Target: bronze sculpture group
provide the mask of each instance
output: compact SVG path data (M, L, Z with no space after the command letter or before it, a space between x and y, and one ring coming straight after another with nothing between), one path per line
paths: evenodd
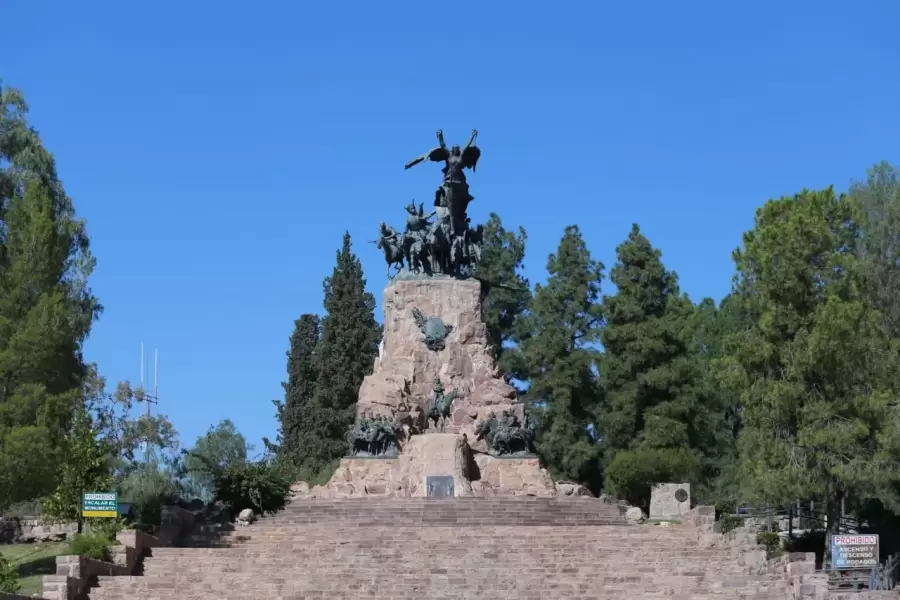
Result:
M405 170L425 161L444 162L442 182L434 194L434 210L426 215L423 204L408 204L406 226L402 234L382 221L378 240L373 241L384 254L389 279L399 274L424 277L444 276L465 278L474 276L474 269L481 257L484 230L482 226L471 228L466 209L472 200L464 169L475 170L481 151L475 144L478 132L474 130L464 149L454 145L448 149L440 129L437 133L439 146L407 163ZM499 420L493 412L476 424L475 433L479 441L484 440L492 456L524 456L533 453L534 430L530 423L521 423L513 411L505 411ZM398 439L405 426L394 418L363 415L348 429L346 439L352 457L396 457L399 448ZM462 396L457 389L447 393L437 375L432 388L433 394L424 404L425 425L429 428L443 433L451 416L452 403ZM444 351L445 341L454 328L444 323L439 316L427 316L417 308L412 308L413 317L423 336L421 341L431 352ZM481 281L485 285L506 287L502 283ZM407 433L421 432L421 426L407 429Z
M494 413L490 412L485 420L479 421L475 427L476 440L486 440L490 456L525 456L533 454L534 429L533 425L526 417L526 424L521 423L517 415L511 410L503 411L502 417L498 419Z
M349 456L356 457L392 457L397 455L398 448L397 441L397 435L400 428L399 424L381 415L377 415L373 417L364 416L358 419L347 432L346 440L349 446Z
M426 276L443 275L462 277L471 276L480 258L483 238L483 226L471 227L467 212L468 205L474 198L470 193L464 170L468 168L475 170L481 151L475 144L478 132L474 131L464 149L456 145L448 149L440 129L437 133L439 146L406 164L405 170L425 161L444 162L442 183L435 192L433 211L426 215L423 202L416 206L414 202L406 206L407 216L406 227L402 233L382 222L379 229L379 238L373 242L384 254L389 278L401 273Z

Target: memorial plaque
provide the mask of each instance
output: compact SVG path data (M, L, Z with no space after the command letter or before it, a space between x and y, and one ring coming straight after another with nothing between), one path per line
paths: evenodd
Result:
M835 570L856 569L864 570L878 567L880 563L879 556L879 536L875 534L842 534L840 535L832 535L830 540L831 560L831 569Z
M427 497L442 498L454 497L454 482L452 476L428 476L426 479Z

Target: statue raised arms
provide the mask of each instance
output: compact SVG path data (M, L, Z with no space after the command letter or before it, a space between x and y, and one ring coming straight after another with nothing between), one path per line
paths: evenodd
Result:
M480 155L480 150L475 144L477 136L477 130L473 130L469 140L464 149L455 144L448 150L444 141L442 130L438 130L437 137L440 145L423 155L408 162L404 168L408 169L427 160L435 162L445 161L445 167L441 170L444 174L444 183L457 184L465 184L466 180L463 168L469 168L475 171Z

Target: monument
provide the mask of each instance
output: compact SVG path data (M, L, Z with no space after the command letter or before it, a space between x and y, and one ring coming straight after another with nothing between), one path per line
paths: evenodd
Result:
M381 221L376 245L384 255L388 280L383 294L384 336L372 374L365 379L359 392L356 421L347 434L348 454L327 485L313 488L311 495L319 497L366 496L425 496L556 495L555 485L534 454L534 433L514 390L498 372L482 314L486 286L504 284L480 280L474 271L481 257L483 228L472 226L466 210L473 200L464 171L474 172L482 152L476 144L478 132L473 130L467 145L447 147L441 131L437 132L438 146L406 164L406 169L427 161L443 163L443 180L434 193L433 208L426 214L423 203L406 205L406 225L402 232Z

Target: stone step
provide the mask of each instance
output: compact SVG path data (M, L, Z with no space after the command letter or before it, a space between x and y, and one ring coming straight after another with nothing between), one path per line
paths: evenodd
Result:
M498 557L503 551L470 555L458 553L449 554L455 565L473 565L477 567L485 562L490 562L494 565L521 564L546 564L553 568L561 565L580 565L589 564L604 565L616 563L626 559L642 560L637 567L621 567L616 571L640 573L643 568L649 572L664 569L687 572L706 571L706 565L715 564L726 566L730 563L725 556L721 561L704 554L692 560L680 560L675 564L671 563L677 556L660 554L643 557L635 553L622 554L618 557L593 557L589 554L569 555L557 560L552 553L528 555L523 553L510 555L502 559ZM252 569L263 570L294 567L302 562L315 560L315 569L333 565L352 564L361 569L371 564L383 569L385 562L405 562L413 564L422 564L421 560L417 561L414 554L391 554L381 553L368 556L347 553L318 558L314 555L298 556L296 560L277 560L275 556L259 554L240 557L219 557L197 558L188 565L184 564L185 558L176 557L147 561L143 573L161 572L168 573L173 569L184 570L221 566L244 570ZM255 565L244 564L259 561Z
M311 590L295 590L291 588L275 588L255 591L244 597L248 600L330 600L334 599L405 600L540 600L563 598L567 600L634 600L638 597L643 600L786 600L790 597L786 591L778 590L740 589L715 591L673 590L660 593L655 590L641 590L637 592L633 589L616 589L606 588L598 593L595 586L572 587L560 586L544 588L524 585L517 587L460 590L458 585L448 583L440 586L425 584L402 587L361 587L347 591L327 589ZM91 595L91 599L118 600L158 600L162 599L217 600L236 597L239 592L204 591L188 595L176 590L145 590L100 594L99 590Z
M189 541L205 547L154 548L144 562L142 577L100 577L89 600L220 600L227 597L248 600L358 599L381 600L510 600L517 599L622 600L640 598L654 600L787 600L790 596L784 582L766 575L751 575L740 559L754 542L724 546L720 535L680 526L638 526L625 523L618 507L591 499L561 499L520 497L484 499L459 498L443 499L401 498L295 501L284 511L243 528L224 524L199 527Z
M413 598L412 593L420 593L419 598L435 598L434 592L462 594L466 597L487 598L491 592L541 592L540 598L569 597L568 593L596 593L601 598L631 594L631 599L647 593L665 591L671 597L678 597L676 593L735 598L760 595L784 598L785 588L758 581L749 581L742 579L724 579L721 586L713 588L705 587L702 578L663 577L650 580L626 577L598 577L593 580L562 576L554 578L523 577L512 574L482 577L465 574L419 574L413 577L407 577L385 574L380 578L349 581L340 578L340 572L302 580L295 577L278 581L258 581L252 578L243 579L222 574L213 583L162 581L134 582L130 587L112 588L103 580L91 592L91 599L139 597L143 594L155 594L159 597L176 593L180 597L235 597L250 593L249 598L280 597L316 592L330 594L325 597L355 597L343 595L355 593L359 596L389 592L398 598ZM471 595L466 592L483 594Z
M590 556L612 552L620 552L624 556L632 554L647 556L659 555L689 558L693 556L712 557L723 555L723 549L688 543L674 547L662 544L646 544L630 547L622 547L614 543L586 542L576 547L569 543L552 543L546 540L513 540L521 543L506 543L499 541L484 540L480 542L473 540L462 540L458 543L412 540L407 543L383 544L376 541L363 542L356 540L338 541L304 542L301 538L270 544L242 544L229 548L152 548L152 557L194 558L201 559L208 556L230 559L265 554L268 547L275 558L289 549L293 556L314 555L325 553L340 552L365 556L374 554L415 555L425 552L432 553L437 551L462 552L472 555L499 552L515 555L533 556L537 554L558 553Z

